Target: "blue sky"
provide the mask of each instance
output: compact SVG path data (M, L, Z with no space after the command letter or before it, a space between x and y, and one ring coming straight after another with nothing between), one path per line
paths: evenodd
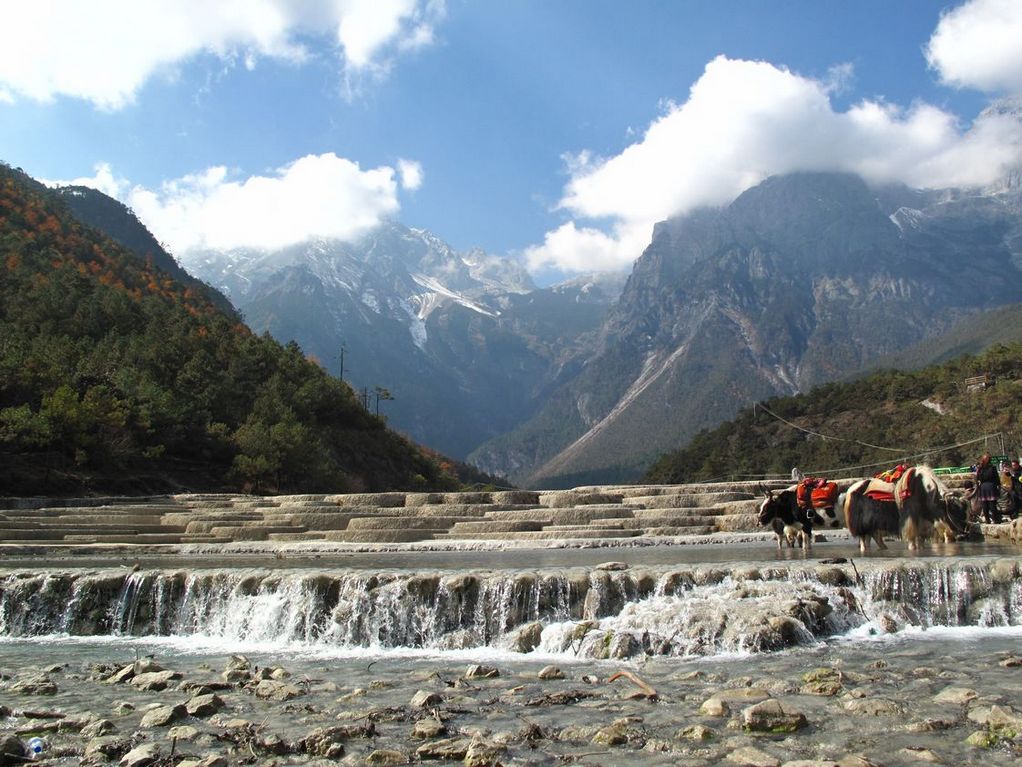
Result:
M0 7L0 159L50 181L87 181L123 199L185 262L190 249L278 246L309 236L356 237L387 216L430 230L457 247L525 257L537 276L626 267L648 242L653 222L702 204L722 204L767 175L794 170L851 170L875 181L903 181L917 187L991 183L1020 160L1019 121L977 119L988 102L1022 93L1022 7L1016 0L974 0L950 5L934 2L722 2L565 0L504 3L426 0L226 0L211 4L192 0L43 0Z

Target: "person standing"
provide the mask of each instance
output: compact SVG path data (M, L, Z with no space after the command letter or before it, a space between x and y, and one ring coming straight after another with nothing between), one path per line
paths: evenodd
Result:
M1019 516L1020 511L1022 511L1022 465L1017 457L1011 461L1008 473L1011 479L1012 510L1011 515L1013 518Z
M997 506L997 501L1000 494L1000 481L996 467L992 463L990 453L985 453L981 457L976 470L976 480L984 521L988 523L1001 524L1001 513Z

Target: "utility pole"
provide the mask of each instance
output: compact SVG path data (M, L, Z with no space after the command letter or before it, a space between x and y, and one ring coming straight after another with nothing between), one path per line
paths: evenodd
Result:
M340 348L340 367L339 378L342 382L344 380L345 366L345 354L347 350L346 345L342 340Z

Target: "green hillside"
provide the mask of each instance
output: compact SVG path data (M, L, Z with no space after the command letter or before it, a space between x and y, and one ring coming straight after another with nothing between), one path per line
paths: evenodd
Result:
M1003 442L1005 449L1017 453L1022 444L1022 343L997 344L978 356L962 356L946 363L911 372L882 370L854 382L822 385L803 395L769 400L760 406L745 408L736 418L712 430L701 431L683 449L662 456L647 472L646 481L671 483L737 476L786 475L796 466L808 473L847 476L869 473L869 464L892 464L904 458L936 465L970 465L984 449L998 453ZM992 377L992 386L970 390L964 383L966 379L985 374ZM991 433L1003 435L979 442L970 441Z
M184 285L123 246L74 219L61 200L18 171L0 165L0 495L229 489L336 492L396 488L452 488L457 482L433 457L392 431L359 404L349 388L306 359L299 346L258 336L214 304L208 292Z

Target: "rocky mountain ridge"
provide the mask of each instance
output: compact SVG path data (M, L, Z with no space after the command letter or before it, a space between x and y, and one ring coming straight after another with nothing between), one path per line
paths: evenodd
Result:
M795 394L822 382L846 377L870 361L942 332L969 313L1022 300L1019 239L1022 225L1019 191L919 193L901 187L874 191L855 175L806 173L768 179L723 209L699 211L658 224L649 247L637 262L623 293L601 329L595 353L585 359L578 376L553 393L546 407L514 432L481 447L469 459L481 466L539 486L566 486L593 481L631 480L656 454L677 447L702 428L721 422L744 405L779 394Z
M283 340L294 339L334 374L341 374L342 348L345 379L375 402L375 387L384 388L395 398L382 406L392 425L421 442L460 458L486 440L509 430L532 414L546 389L555 382L598 328L602 317L624 281L591 278L539 290L519 262L495 257L477 249L460 253L432 233L391 222L355 243L317 239L277 251L238 250L226 252L194 251L181 255L184 266L228 294L253 328Z

